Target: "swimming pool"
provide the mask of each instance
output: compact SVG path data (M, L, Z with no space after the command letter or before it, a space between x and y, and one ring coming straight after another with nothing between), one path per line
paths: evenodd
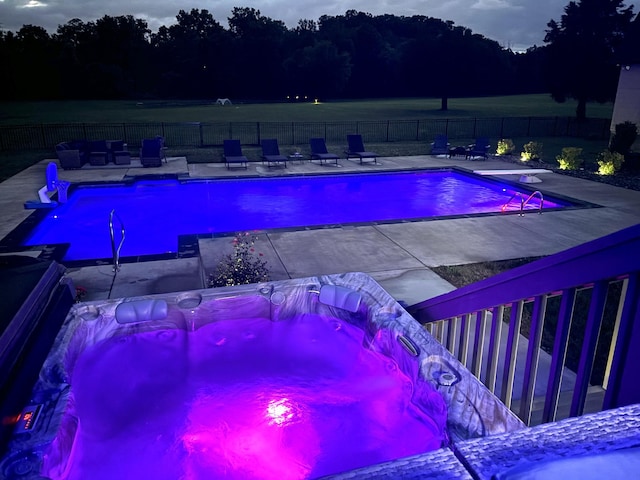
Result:
M451 450L455 443L521 429L524 425L373 280L360 272L234 287L83 303L72 307L43 366L32 395L36 403L25 408L31 421L17 429L6 457L0 461L0 471L48 478L83 479L141 478L168 479L310 479L432 451Z
M194 180L141 180L128 183L77 185L70 194L68 202L47 213L25 237L22 244L28 246L70 244L62 260L108 259L112 256L109 229L109 216L113 210L126 228L126 238L120 256L127 257L176 253L179 248L179 237L187 235L215 235L246 231L291 228L306 228L382 222L412 221L437 218L502 213L504 205L513 199L506 211L519 211L521 202L513 196L532 194L525 187L507 182L500 182L448 169L368 174L323 175L290 177ZM576 204L568 200L544 195L543 209L565 208ZM540 203L538 198L526 206L527 210L539 210Z

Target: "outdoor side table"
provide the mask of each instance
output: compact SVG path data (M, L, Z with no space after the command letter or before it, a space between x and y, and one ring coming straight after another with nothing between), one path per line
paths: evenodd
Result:
M305 160L305 156L302 154L298 152L293 153L288 156L289 161L295 161L302 162Z

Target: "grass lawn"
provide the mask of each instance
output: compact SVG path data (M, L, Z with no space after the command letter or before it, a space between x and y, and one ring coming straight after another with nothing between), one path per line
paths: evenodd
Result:
M552 117L558 116L571 117L575 116L576 101L557 103L548 94L449 99L449 110L440 111L440 98L411 98L347 101L330 101L315 103L235 103L229 106L216 105L212 100L198 101L61 101L39 102L0 102L0 125L9 125L53 123L166 122L290 122L389 120L410 120L439 118L537 116ZM593 118L611 118L613 107L611 103L600 104L592 103L587 106L587 115Z

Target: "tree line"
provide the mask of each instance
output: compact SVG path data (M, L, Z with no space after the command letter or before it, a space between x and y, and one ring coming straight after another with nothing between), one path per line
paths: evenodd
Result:
M632 37L637 39L639 19L633 20L633 7L625 8L621 0L582 0L568 4L560 22L550 20L544 47L533 47L521 54L502 47L497 42L450 22L425 16L373 15L353 10L337 16L323 16L316 20L300 20L295 28L287 28L283 22L262 15L258 9L243 7L234 8L225 29L207 9L179 10L175 23L152 32L145 21L129 15L105 16L95 21L70 20L51 35L42 27L26 24L17 32L0 32L0 59L5 73L0 77L0 96L6 100L59 99L140 99L151 98L214 99L220 97L248 100L282 100L396 97L441 97L444 110L449 97L551 92L559 102L568 97L602 101L611 99L615 91L616 63ZM576 44L586 29L596 30L588 51L576 50ZM582 85L587 77L596 89Z

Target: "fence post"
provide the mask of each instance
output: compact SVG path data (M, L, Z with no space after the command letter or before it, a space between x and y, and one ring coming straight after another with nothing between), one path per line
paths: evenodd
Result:
M416 141L419 141L419 121L420 123L419 118L416 122Z
M447 135L447 137L449 133L448 132L449 120L447 117L445 125L445 135Z
M295 145L295 123L293 122L291 122L291 133L292 145L296 146Z
M386 131L386 142L389 142L389 134L390 122L391 121L387 120Z

